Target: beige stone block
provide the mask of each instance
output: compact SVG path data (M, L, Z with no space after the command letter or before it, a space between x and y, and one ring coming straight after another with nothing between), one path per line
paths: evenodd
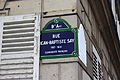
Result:
M91 27L90 23L88 19L88 17L84 17L86 18L85 21L85 28L87 32L89 35L90 37L91 35Z
M91 7L89 6L88 12L88 16L90 20L90 24L91 24L92 16L93 13Z
M24 0L22 1L11 1L6 4L6 8L10 8L10 13L8 14L13 15L23 14L27 14L40 13L41 11L41 0Z
M101 52L103 53L103 57L102 61L103 59L103 64L105 67L108 72L108 66L109 68L108 63L108 61L104 53L105 52Z
M78 80L82 80L82 75L83 77L82 70L83 70L81 66L79 64L78 69Z
M71 15L67 16L61 16L55 17L43 18L42 21L41 31L45 25L50 21L53 19L60 18L65 20L70 24L72 28L74 28L80 26L76 23L78 23L77 19L78 19L77 15Z
M59 80L58 77L58 64L45 64L41 65L41 70L40 68L41 72L40 74L41 74L40 78L42 79L40 80Z
M81 1L86 12L88 15L88 9L89 5L88 0L81 0Z
M0 16L8 16L9 12L9 10L4 10L0 11Z
M72 28L78 27L80 26L76 23L78 23L78 19L77 15L71 15L67 16L61 16L61 18L65 20L70 24Z
M0 9L3 9L5 5L6 1L7 0L0 0Z
M92 64L93 66L93 61L91 57L87 54L87 71L91 77L92 75L93 77L93 67ZM87 79L86 78L86 80L87 80Z
M91 80L90 76L83 70L82 72L83 76L82 80Z
M93 48L93 44L90 40L89 45L89 54L92 59L93 53L92 55L93 50L92 52Z
M66 63L70 62L68 63L73 62L79 62L79 58L77 57L71 57L67 58L57 58L53 59L55 58L51 59L43 59L42 62L43 64L56 63Z
M74 13L76 9L76 1L78 0L68 0L70 1L66 0L44 0L43 5L44 3L43 8L43 12L49 12L45 15L49 16L47 15L51 16L49 15L54 15L63 14Z
M97 29L94 16L92 14L92 20L91 18L92 25L91 29L92 28L91 30L93 31L91 31L94 37L96 37L96 29Z
M48 18L42 18L42 23L41 30L44 28L47 23L53 19L60 18L58 17L50 17Z
M104 80L110 80L108 78L108 74L105 68L103 67L102 66L103 72L103 76L104 74L103 79Z
M90 46L89 47L90 44L90 40L87 34L88 33L85 33L86 45L87 52L89 53L90 51L89 52Z
M83 6L82 5L79 0L77 0L77 13L81 20L82 21L83 21L85 13L84 12Z
M69 63L61 64L61 72L60 76L61 80L78 80L78 63L77 62L75 63Z

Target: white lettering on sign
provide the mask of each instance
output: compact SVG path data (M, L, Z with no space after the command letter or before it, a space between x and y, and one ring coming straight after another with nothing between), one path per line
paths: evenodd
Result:
M62 46L57 46L57 48L62 48Z
M51 49L55 49L57 47L55 46L51 46Z
M63 25L55 24L53 25L51 25L51 27L52 29L57 28L61 28L62 26Z
M73 43L74 43L74 39L62 39L60 40L55 40L45 41L41 41L40 44L43 45L47 45L60 44Z
M54 27L54 25L51 25L52 30Z
M52 51L45 51L45 54L49 54L60 53L67 53L69 51L67 50L56 50Z
M67 43L71 43L74 42L74 39L67 39Z
M68 50L58 50L58 53L64 53L68 52Z
M56 53L57 53L57 50L53 51L45 51L45 54Z
M62 27L62 26L57 24L56 28L58 28Z
M60 38L60 34L54 34L53 33L52 38Z

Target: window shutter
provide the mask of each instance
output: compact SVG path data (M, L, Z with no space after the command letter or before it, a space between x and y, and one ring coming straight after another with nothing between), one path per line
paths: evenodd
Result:
M97 79L98 79L97 76L97 58L95 54L93 52L93 76Z
M40 28L40 22L39 17L41 16L33 14L30 14L28 15L11 16L1 17L0 25L1 31L1 36L0 40L1 44L0 61L0 80L39 80L39 42L40 36L39 38L40 31L39 26Z
M98 55L97 51L93 45L93 72L94 80L102 80L102 74L101 61L99 54Z
M102 71L100 62L98 62L98 80L102 80Z

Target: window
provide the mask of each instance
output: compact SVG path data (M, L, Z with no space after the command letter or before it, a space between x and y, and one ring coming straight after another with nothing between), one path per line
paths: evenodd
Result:
M82 24L80 24L80 26L78 30L78 45L79 53L79 57L83 63L87 66L86 56L87 54L86 49L86 45L85 32Z
M102 71L101 64L101 60L97 52L97 51L93 45L93 72L94 80L102 80Z

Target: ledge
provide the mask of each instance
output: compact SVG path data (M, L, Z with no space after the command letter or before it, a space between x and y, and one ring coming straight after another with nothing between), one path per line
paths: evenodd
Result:
M42 64L47 64L50 63L48 64L53 63L62 63L75 62L79 62L80 61L78 57L71 57L69 58L60 58L48 59L43 59L41 60Z

